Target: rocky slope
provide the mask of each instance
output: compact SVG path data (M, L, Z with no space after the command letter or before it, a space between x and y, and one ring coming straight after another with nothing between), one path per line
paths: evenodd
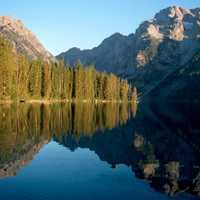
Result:
M173 6L160 11L152 20L146 21L141 24L134 34L128 36L124 36L120 34L115 34L105 40L97 47L93 49L80 51L80 49L74 48L57 56L59 58L64 58L65 62L72 65L78 59L87 64L95 64L98 69L113 72L123 77L129 78L131 80L138 86L141 91L146 92L150 90L169 74L174 72L179 66L184 66L200 48L200 8L192 9L185 9L177 6Z
M171 74L161 81L159 85L158 85L150 91L149 91L148 95L151 99L156 96L157 98L161 99L169 99L173 100L174 99L180 101L184 100L185 101L200 101L199 90L200 92L200 84L199 86L200 78L200 52L196 54L195 54L193 58L184 66L179 67L175 72ZM143 97L146 98L145 94Z
M70 65L74 65L78 59L80 59L82 63L87 65L94 64L97 69L103 71L113 72L117 74L125 72L124 71L129 64L128 62L129 58L131 55L131 49L133 37L133 35L125 36L119 33L116 33L111 36L110 37L105 39L99 46L94 48L90 50L81 50L78 48L73 48L68 51L64 53L62 53L56 58L63 59L64 59L65 63Z
M11 41L15 49L19 52L24 53L29 57L32 59L37 59L35 58L41 57L47 60L55 58L46 50L33 33L29 30L23 25L22 21L14 19L14 18L7 16L0 16L0 35L5 37L10 41Z

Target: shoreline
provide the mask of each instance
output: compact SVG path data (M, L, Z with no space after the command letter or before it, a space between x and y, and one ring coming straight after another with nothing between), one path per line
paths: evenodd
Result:
M26 100L20 101L22 100L17 101L13 100L0 100L0 105L3 104L27 104L25 103L30 104L48 104L46 105L50 104L63 103L96 103L94 104L99 103L138 103L138 101L129 101L113 100L114 101L110 100L93 100L95 101L87 100L77 100L73 99L75 100L59 99L61 100L57 99L51 99L53 100L44 99L29 99L31 100Z

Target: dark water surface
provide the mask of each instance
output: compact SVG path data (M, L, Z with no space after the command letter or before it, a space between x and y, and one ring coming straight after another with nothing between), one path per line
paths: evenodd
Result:
M95 104L84 103L78 104L32 105L23 104L17 105L0 105L0 200L54 200L58 199L91 200L112 200L130 200L134 199L141 200L151 199L160 200L174 199L185 200L200 199L200 104L174 103L150 103L142 105L106 104Z

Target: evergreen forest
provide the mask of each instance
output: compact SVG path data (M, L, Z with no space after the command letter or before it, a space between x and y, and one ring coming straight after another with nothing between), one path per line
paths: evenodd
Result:
M65 66L63 61L48 61L41 58L36 60L32 60L23 54L15 51L11 43L3 37L0 37L0 70L1 74L0 85L0 101L17 101L40 100L86 101L137 101L137 93L136 88L129 85L128 81L119 78L114 74L96 71L94 66L83 66L78 60L74 67Z

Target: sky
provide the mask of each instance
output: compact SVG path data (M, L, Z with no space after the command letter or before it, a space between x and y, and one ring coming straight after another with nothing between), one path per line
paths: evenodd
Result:
M84 49L92 48L100 44L102 40L117 32L127 35L135 32L136 29L142 21L150 19L159 11L164 8L174 5L190 8L200 7L200 0L0 0L0 15L6 15L22 20L27 28L31 30L48 50L55 55L56 55L73 47L77 47Z

